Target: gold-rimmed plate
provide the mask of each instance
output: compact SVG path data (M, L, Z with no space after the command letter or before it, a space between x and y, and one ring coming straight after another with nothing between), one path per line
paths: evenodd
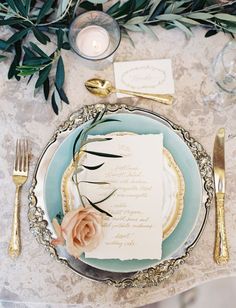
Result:
M176 125L162 116L141 108L124 105L102 105L98 104L84 107L70 116L68 120L60 126L50 140L39 159L34 172L32 186L30 190L29 220L31 230L35 235L40 243L58 260L83 276L91 279L106 282L118 286L137 286L141 287L155 285L165 278L170 277L174 270L186 259L198 240L205 225L209 206L212 200L213 194L212 168L210 159L199 142L193 139L185 129ZM97 113L105 108L107 116L120 118L123 122L112 127L99 129L95 134L106 134L116 131L131 131L142 134L153 133L164 133L164 146L173 156L183 175L185 183L184 208L180 221L174 231L163 243L163 260L138 260L141 262L119 262L112 260L106 264L106 270L100 270L102 264L97 264L95 268L92 264L87 264L68 255L64 247L54 247L51 243L51 239L56 237L51 221L62 209L62 203L60 191L62 177L72 158L71 148L78 133L87 122L95 117Z
M165 148L163 150L164 165L163 180L163 187L164 191L163 196L162 220L163 224L163 241L173 232L180 220L183 211L184 201L184 197L185 185L183 176L181 171L170 152ZM61 184L62 206L64 214L79 207L81 202L76 186L72 178L78 162L78 158L76 162L72 159L69 165L66 169L63 175ZM112 134L106 135L106 137L111 137L115 135L121 135L132 134L130 133L123 133L117 132ZM83 160L85 155L81 153L79 155L79 160Z

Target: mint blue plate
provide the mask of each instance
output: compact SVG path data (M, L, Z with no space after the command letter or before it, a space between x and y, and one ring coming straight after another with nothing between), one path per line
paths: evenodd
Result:
M185 185L184 210L180 221L173 233L163 242L163 251L161 260L134 260L122 261L118 259L114 259L104 260L81 257L82 261L91 266L105 271L125 273L142 270L153 266L174 255L177 250L184 244L191 233L197 221L202 202L202 182L197 163L190 149L179 135L168 125L163 120L156 117L149 117L141 114L118 113L109 115L107 117L118 119L122 122L111 122L100 125L99 128L94 129L90 134L105 134L118 131L131 132L139 134L156 134L163 133L164 137L164 146L170 151L181 170L185 181ZM88 125L89 121L74 130L64 139L55 152L48 167L44 182L44 199L49 220L51 220L60 212L62 212L62 203L60 190L62 175L72 159L72 147L76 137L84 125Z

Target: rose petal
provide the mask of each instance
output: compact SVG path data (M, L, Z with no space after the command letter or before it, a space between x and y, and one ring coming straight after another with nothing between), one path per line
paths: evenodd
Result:
M64 217L61 227L61 232L66 242L66 248L69 254L75 257L75 258L79 258L83 251L90 251L98 246L100 240L102 235L102 225L101 227L102 219L102 215L94 210L92 207L87 207L85 208L81 208L68 212Z
M51 242L51 244L56 246L59 245L64 245L64 239L62 235L62 231L61 227L58 222L57 219L54 218L52 221L52 224L57 235L57 239L53 239Z

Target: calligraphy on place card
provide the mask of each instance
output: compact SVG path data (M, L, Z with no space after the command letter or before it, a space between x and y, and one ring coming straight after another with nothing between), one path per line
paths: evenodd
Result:
M174 94L174 83L172 71L171 60L169 59L162 59L160 60L150 60L136 61L118 62L114 63L114 69L116 88L121 89L140 92L158 94ZM129 96L122 94L116 94L119 98Z

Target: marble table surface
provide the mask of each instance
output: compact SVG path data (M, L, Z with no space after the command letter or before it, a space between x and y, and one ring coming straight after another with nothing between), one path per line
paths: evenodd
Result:
M151 37L140 33L131 33L135 45L134 49L126 38L123 39L117 54L117 61L129 60L170 58L172 60L177 102L171 107L140 99L129 99L129 103L154 110L190 131L193 137L200 141L210 155L212 155L214 137L217 129L222 126L226 128L226 169L227 179L226 220L231 259L229 263L222 266L216 265L213 261L214 229L214 206L212 206L209 219L201 239L184 265L181 266L169 280L163 281L159 286L143 289L118 289L96 282L89 281L77 275L51 258L37 242L29 230L27 218L27 197L32 176L22 190L21 227L23 249L20 257L16 260L11 260L7 254L7 249L11 230L10 226L12 215L15 188L11 178L14 156L15 140L19 137L29 138L31 150L30 174L32 174L36 161L47 142L59 124L65 120L74 111L84 105L99 102L99 99L88 94L82 83L90 77L99 76L114 80L112 64L103 71L95 71L84 66L76 55L71 52L64 53L66 77L65 88L70 100L70 106L64 105L59 117L54 114L49 103L45 103L41 92L34 97L33 86L23 81L19 83L13 80L7 80L8 63L0 63L0 189L1 193L0 204L1 209L0 230L0 300L2 307L8 307L9 303L24 303L24 307L32 307L34 303L40 303L40 308L48 304L55 307L59 304L70 305L78 304L82 307L136 307L164 299L207 281L236 274L236 223L236 208L235 204L236 196L236 163L235 159L236 151L236 104L219 112L204 104L202 95L200 90L203 80L209 77L212 60L230 38L223 34L204 39L205 32L203 29L194 29L193 36L189 41L179 30L166 31L158 27L154 29L159 37L158 41ZM113 104L117 99L113 96L107 100Z

